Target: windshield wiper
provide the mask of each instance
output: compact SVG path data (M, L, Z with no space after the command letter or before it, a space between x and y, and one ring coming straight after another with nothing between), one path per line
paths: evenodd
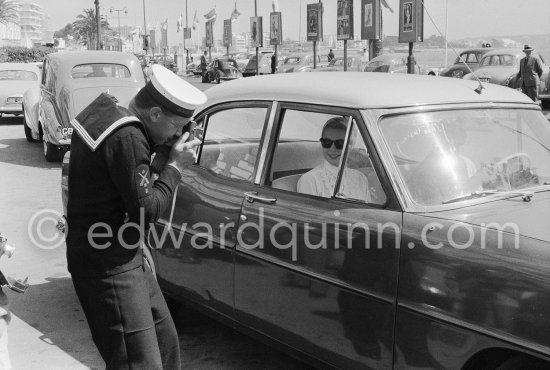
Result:
M481 198L490 195L502 195L506 196L511 197L521 196L523 201L528 202L533 198L535 192L529 191L502 191L488 190L486 191L478 191L467 194L465 194L443 201L442 204L446 204L458 202L464 200L468 200L472 199Z

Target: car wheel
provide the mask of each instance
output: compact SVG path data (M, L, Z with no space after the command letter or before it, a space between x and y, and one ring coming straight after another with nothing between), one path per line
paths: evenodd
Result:
M25 116L25 110L23 105L23 118L22 116L24 130L25 136L28 142L36 142L39 140L34 139L32 135L32 130L28 127Z
M51 162L56 162L61 160L62 156L61 157L62 151L57 148L58 147L54 145L46 140L45 136L43 139L44 154L46 161Z

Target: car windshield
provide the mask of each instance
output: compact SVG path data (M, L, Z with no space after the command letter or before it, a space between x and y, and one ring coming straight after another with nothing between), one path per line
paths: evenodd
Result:
M0 73L0 80L26 80L33 81L38 80L38 78L37 74L31 71L21 70L1 70Z
M508 192L538 186L550 181L550 126L540 111L515 109L469 109L399 115L383 119L380 123L380 127L407 190L414 201L425 206L442 204L469 194L493 192Z
M480 66L484 67L485 66L515 66L518 58L514 55L504 54L500 55L491 55L483 57L483 58L480 63Z
M127 78L131 77L130 71L126 66L118 64L95 63L93 64L81 64L74 67L71 72L71 77L75 79L82 78L95 78L99 77L120 78Z

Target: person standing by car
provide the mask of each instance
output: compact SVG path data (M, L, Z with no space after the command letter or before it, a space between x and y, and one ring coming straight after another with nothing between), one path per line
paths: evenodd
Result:
M517 79L522 78L522 83L521 88L523 93L530 97L534 102L538 102L538 91L540 83L540 78L543 73L542 64L540 60L537 56L530 56L534 48L527 45L525 45L523 51L526 55L520 62L520 69L517 75Z
M207 62L206 58L207 52L206 49L203 53L202 57L201 55L200 66L202 78L202 82L205 82L206 76Z
M106 364L106 369L180 369L179 343L176 329L153 272L153 267L145 255L143 240L148 226L155 222L168 207L185 168L194 162L198 140L186 142L190 135L186 131L195 107L206 102L206 96L200 91L160 65L153 65L150 81L135 96L127 109L117 105L114 96L103 93L71 121L75 131L72 137L68 184L69 196L67 207L67 259L74 286L91 331L93 340ZM151 152L171 146L167 161L156 182L151 177Z
M274 74L275 74L277 67L277 54L275 53L273 53L271 57L271 73Z
M328 54L328 62L330 62L334 57L335 56L332 49L331 48Z

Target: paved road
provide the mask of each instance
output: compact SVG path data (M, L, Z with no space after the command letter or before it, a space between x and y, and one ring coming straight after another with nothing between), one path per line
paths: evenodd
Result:
M4 273L17 278L29 277L30 289L23 295L8 291L13 315L9 330L9 348L14 370L22 369L71 370L105 368L92 342L89 331L66 269L65 250L64 242L57 248L50 250L39 249L32 243L32 235L27 230L30 221L37 212L62 212L60 192L60 164L49 164L43 157L41 144L31 144L26 141L20 118L8 117L0 118L0 232L18 249L10 260L4 256L0 260L0 267ZM285 355L248 338L193 311L181 309L174 316L180 340L185 369L215 370L272 369L305 369L304 365ZM54 224L50 222L43 225L44 237L52 239L52 244L56 242Z

